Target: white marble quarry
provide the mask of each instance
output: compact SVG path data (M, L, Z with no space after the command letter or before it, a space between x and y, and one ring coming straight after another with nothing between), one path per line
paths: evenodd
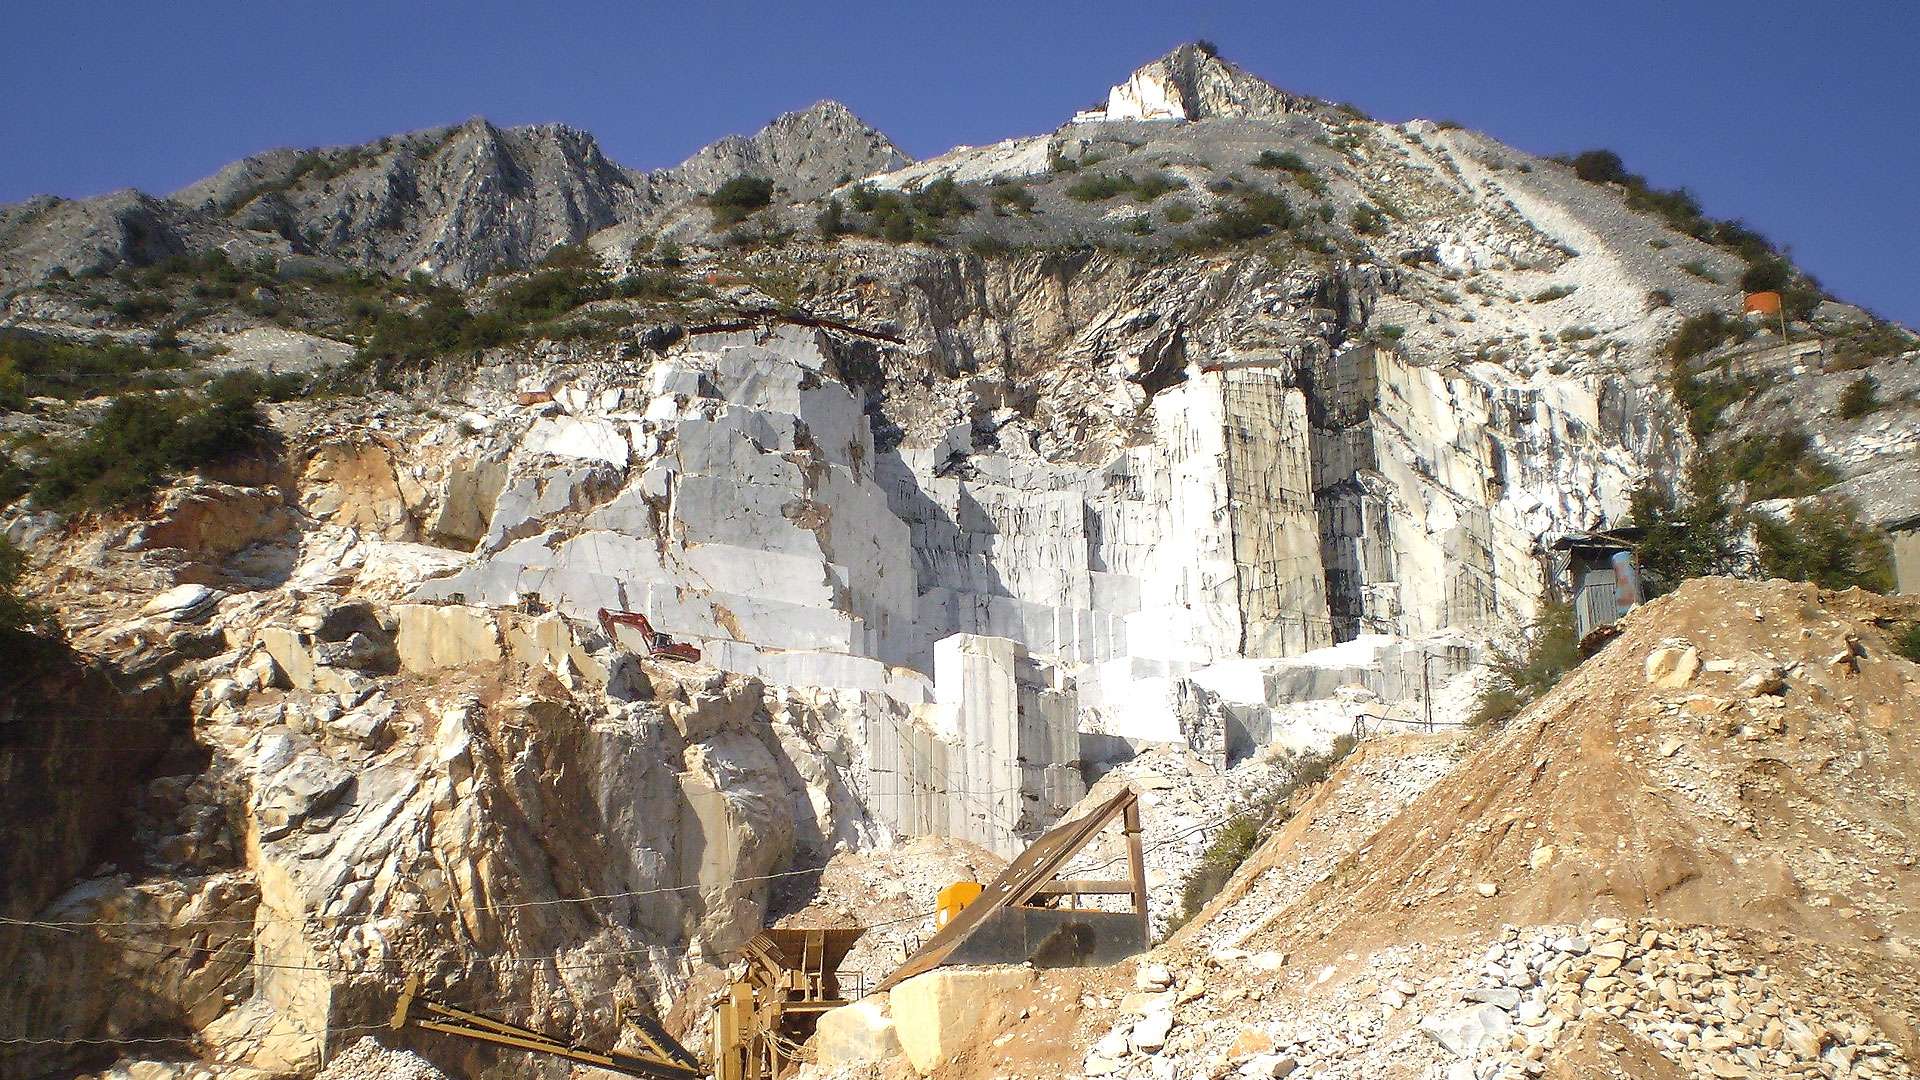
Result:
M703 650L702 665L787 687L849 693L875 820L900 834L958 835L1009 854L1048 825L1084 791L1084 767L1155 746L1182 745L1222 768L1270 746L1317 747L1348 728L1404 721L1428 696L1410 639L1530 616L1539 579L1532 538L1545 528L1590 526L1626 497L1631 453L1596 436L1598 397L1566 379L1544 388L1496 385L1364 346L1310 371L1270 357L1228 357L1154 393L1138 439L1097 462L1043 459L1011 410L956 416L933 436L879 451L861 397L833 378L832 342L817 331L788 328L697 336L647 365L588 366L549 384L553 400L498 417L479 434L440 533L453 543L473 536L471 557L412 591L413 602L549 611L570 622L581 649L645 653L630 628L607 643L594 620L600 608L642 611L659 631ZM587 670L576 656L558 670Z
M906 834L955 835L1011 857L1085 795L1073 692L1055 686L1056 673L1036 663L1011 639L973 635L952 635L936 644L934 701L911 709L905 721L890 718L868 729L866 751L876 817Z

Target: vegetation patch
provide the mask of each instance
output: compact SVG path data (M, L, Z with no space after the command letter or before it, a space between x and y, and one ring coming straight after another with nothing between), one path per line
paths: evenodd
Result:
M977 208L950 177L942 177L909 194L879 190L865 183L852 189L848 199L848 207L865 218L858 229L861 233L898 243L913 242L935 244L943 238L952 219L964 216Z
M989 191L990 204L998 211L1005 212L1009 211L1021 214L1032 214L1036 206L1035 196L1025 185L1003 181L993 184Z
M771 204L774 185L771 179L754 176L741 176L730 179L719 186L707 199L715 228L726 229L738 224L753 214Z
M118 509L146 498L167 479L184 472L270 449L269 431L259 410L258 383L245 379L216 381L203 395L134 393L117 397L83 437L51 445L45 458L33 469L33 495L38 504L65 511Z
M1569 285L1556 285L1535 293L1529 300L1533 303L1547 303L1573 295L1577 290L1577 286Z
M1468 724L1487 731L1504 726L1581 662L1571 604L1547 604L1526 633L1526 643L1519 651L1494 650L1489 662L1490 676Z
M1183 886L1180 914L1173 924L1176 928L1192 918L1216 895L1266 838L1279 830L1292 817L1288 805L1296 795L1324 781L1339 762L1349 756L1357 743L1351 736L1337 736L1328 752L1303 754L1294 764L1294 769L1285 780L1259 792L1246 807L1213 836L1194 873Z
M1889 323L1875 322L1839 336L1831 345L1831 366L1838 370L1856 370L1882 360L1920 348L1920 339Z
M1798 503L1788 519L1761 518L1756 522L1761 568L1767 576L1812 582L1829 589L1861 588L1883 594L1893 589L1891 550L1882 532L1861 521L1851 501L1830 496Z
M5 537L0 535L0 650L4 650L7 659L0 661L0 668L11 668L20 660L22 649L31 649L60 635L59 627L50 609L27 600L20 593L19 588L28 566L26 554Z
M1884 403L1878 399L1878 383L1870 375L1861 375L1847 384L1840 396L1837 409L1840 418L1850 420L1860 418L1882 407Z
M192 367L197 359L175 344L153 348L110 341L68 342L21 330L0 328L0 410L25 410L29 398L41 396L77 400L130 388L150 388L173 385L171 373Z
M1630 520L1643 531L1634 556L1651 594L1667 591L1686 580L1703 576L1740 574L1749 569L1740 540L1743 529L1736 509L1730 501L1724 480L1704 454L1697 457L1679 496L1649 478L1630 497Z
M1369 204L1363 203L1354 207L1349 211L1348 220L1349 227L1356 233L1362 235L1375 235L1385 231L1387 216L1379 209Z
M1727 447L1724 456L1730 478L1746 483L1748 499L1753 501L1783 498L1799 498L1821 490L1835 482L1837 477L1812 451L1811 439L1802 427L1791 425L1769 432L1744 436Z
M1280 152L1269 149L1264 151L1250 163L1255 167L1263 169L1283 171L1304 189L1316 197L1324 196L1327 190L1327 184L1303 157L1291 151Z

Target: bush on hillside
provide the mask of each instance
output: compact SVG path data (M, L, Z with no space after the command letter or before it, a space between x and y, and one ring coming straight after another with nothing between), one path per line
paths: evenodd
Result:
M1812 494L1832 484L1838 479L1829 467L1813 453L1811 437L1798 425L1786 425L1769 432L1746 435L1725 448L1726 472L1731 478L1746 483L1748 501L1801 497Z
M53 445L34 471L33 495L40 505L68 511L117 509L144 499L174 474L269 449L269 433L253 390L240 382L211 387L203 400L189 396L136 393L117 397L83 437Z
M1855 506L1847 499L1827 497L1797 503L1792 516L1786 519L1760 518L1756 523L1762 571L1769 576L1811 582L1830 589L1861 588L1881 594L1893 590L1891 551L1884 534L1859 519Z
M1036 205L1036 198L1024 185L1014 182L1002 181L994 184L990 190L990 199L995 209L1008 210L1024 214L1033 212Z
M0 652L4 652L9 660L16 660L22 648L58 638L60 633L58 623L49 609L30 602L20 595L19 587L27 568L27 555L4 536L0 536ZM7 666L5 662L0 662L0 669Z
M1298 793L1323 782L1339 762L1349 755L1357 744L1351 736L1337 736L1328 752L1302 754L1287 779L1262 791L1213 836L1192 876L1183 885L1180 914L1175 918L1175 927L1192 918L1214 897L1265 838L1284 825L1287 818L1280 816L1287 803Z
M1495 650L1489 663L1490 677L1468 724L1481 729L1499 729L1554 686L1581 661L1571 604L1548 603L1528 630L1524 647L1518 651Z
M1882 406L1877 396L1878 384L1871 376L1861 375L1844 388L1838 402L1838 415L1843 419L1852 420L1869 414Z
M192 367L195 358L173 343L154 348L109 341L75 342L59 340L20 330L0 329L0 409L24 409L29 397L42 396L75 400L128 388L165 385L169 380L165 373Z
M1669 590L1686 580L1703 576L1740 574L1748 567L1740 540L1743 529L1720 474L1701 458L1689 473L1682 498L1649 478L1630 497L1630 521L1644 531L1634 554L1650 593Z
M730 179L719 186L707 199L715 227L723 229L737 225L748 217L771 204L774 185L771 179L754 176L741 176Z
M1908 625L1892 637L1891 642L1893 652L1905 659L1920 665L1920 621Z
M894 242L938 243L947 231L949 219L966 215L977 207L950 177L941 178L909 194L879 190L866 183L853 188L848 197L848 207L868 220L858 231Z

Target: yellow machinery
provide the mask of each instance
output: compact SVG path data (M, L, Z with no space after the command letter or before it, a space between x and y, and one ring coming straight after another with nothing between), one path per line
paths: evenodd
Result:
M584 1048L529 1029L437 1003L421 997L419 976L410 976L396 1005L390 1026L397 1031L409 1026L554 1056L651 1080L700 1080L707 1075L700 1063L649 1016L627 1016L648 1046L648 1052L637 1054Z
M969 904L981 895L983 886L977 881L958 881L941 889L937 897L936 930L945 926Z
M825 929L767 929L758 934L745 946L745 971L713 1006L711 1067L715 1080L778 1080L798 1068L802 1046L812 1037L821 1014L851 1001L842 995L837 971L840 962L865 930L856 927Z

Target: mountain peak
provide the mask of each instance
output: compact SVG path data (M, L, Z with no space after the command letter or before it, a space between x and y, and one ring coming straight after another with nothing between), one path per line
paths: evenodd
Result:
M1291 95L1219 57L1210 42L1188 42L1134 71L1127 80L1111 88L1106 103L1077 115L1076 121L1125 120L1199 120L1217 117L1270 115L1299 111L1311 104L1310 99Z

